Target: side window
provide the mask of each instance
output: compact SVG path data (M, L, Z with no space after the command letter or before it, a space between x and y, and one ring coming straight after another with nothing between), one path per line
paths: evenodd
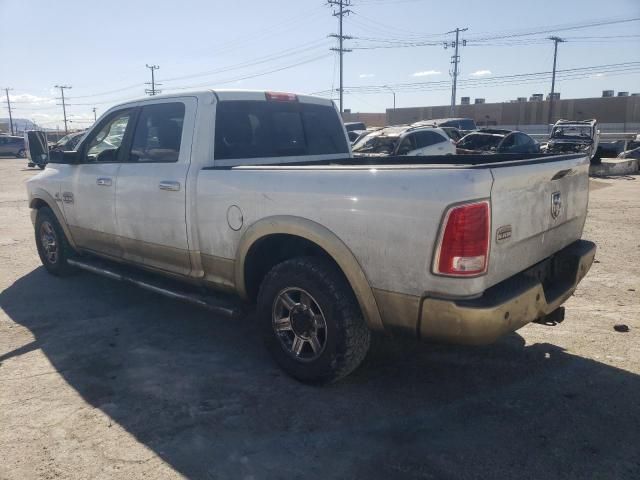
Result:
M131 116L131 111L127 110L119 113L114 116L102 126L97 133L93 133L88 140L86 154L87 161L108 161L113 162L117 157L117 151L121 144L128 124Z
M180 102L147 105L143 107L137 121L129 158L130 162L177 162L179 157L185 110L184 104Z
M515 135L508 135L503 141L499 149L503 149L510 148L515 145L514 144L515 140Z
M444 137L435 132L429 131L416 132L417 140L417 148L423 148L428 147L432 145L446 141Z
M76 150L76 148L83 135L77 135L71 139L68 143L68 150Z
M402 141L398 148L397 155L405 155L412 151L416 149L416 138L415 134L408 134Z

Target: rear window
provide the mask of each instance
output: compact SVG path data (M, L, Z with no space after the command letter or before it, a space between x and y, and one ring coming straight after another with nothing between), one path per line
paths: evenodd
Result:
M457 128L458 128L462 130L475 130L478 128L477 127L474 120L470 119L463 119L459 120Z
M263 101L222 101L217 106L215 139L215 159L241 159L348 153L348 146L341 120L333 107L295 102Z

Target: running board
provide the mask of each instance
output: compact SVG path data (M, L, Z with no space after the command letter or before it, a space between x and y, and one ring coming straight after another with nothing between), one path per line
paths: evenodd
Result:
M210 310L220 315L231 318L241 318L245 312L241 304L229 295L219 294L202 294L180 289L177 282L169 280L144 272L135 271L126 266L89 257L68 259L67 263L77 268L115 280L132 284L152 292L168 297L184 301Z

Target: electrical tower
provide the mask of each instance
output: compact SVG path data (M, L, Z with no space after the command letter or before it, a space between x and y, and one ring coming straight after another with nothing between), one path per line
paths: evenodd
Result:
M351 0L327 0L328 5L329 5L339 8L333 12L333 16L339 17L339 33L328 35L338 39L338 48L331 48L331 50L339 52L340 65L339 68L339 107L341 114L343 111L343 53L350 52L352 51L343 47L344 40L354 39L351 36L343 35L343 17L352 12L352 11L345 7L351 6Z
M5 88L7 106L9 115L10 127L11 135L14 135L14 130L12 116L12 112L9 95L9 91L14 89L10 88Z
M64 92L65 89L69 89L73 88L71 86L63 85L55 85L55 88L59 88L61 93L61 98L62 103L57 105L62 105L63 107L63 112L65 131L65 135L68 134L67 116L66 111L66 106Z
M548 124L549 125L552 123L555 91L555 82L556 70L557 56L558 44L566 41L558 36L552 36L547 39L554 41L554 55L552 76L552 80L551 91L549 101Z
M155 86L162 85L156 83L154 74L155 70L159 69L160 67L156 65L152 65L146 64L146 67L150 69L151 71L151 82L146 82L147 85L151 85L151 89L145 89L145 93L146 93L151 96L153 96L161 93L161 90L157 90Z
M468 28L457 28L454 30L448 32L446 34L455 33L455 41L443 43L446 50L449 47L455 48L454 54L451 58L451 62L454 66L451 73L452 77L452 88L450 112L451 117L455 117L456 93L457 89L458 65L460 61L459 50L460 43L459 34L468 30ZM462 40L462 46L466 46L466 40Z

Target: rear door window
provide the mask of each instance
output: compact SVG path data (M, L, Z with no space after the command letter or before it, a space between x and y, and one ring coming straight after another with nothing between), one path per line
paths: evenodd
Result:
M432 145L446 141L444 137L435 132L431 131L422 131L420 132L416 132L417 142L417 148L423 148L428 147Z
M215 139L215 159L237 159L278 157L348 153L348 146L341 120L334 108L330 106L292 102L264 101L222 101L217 105Z

